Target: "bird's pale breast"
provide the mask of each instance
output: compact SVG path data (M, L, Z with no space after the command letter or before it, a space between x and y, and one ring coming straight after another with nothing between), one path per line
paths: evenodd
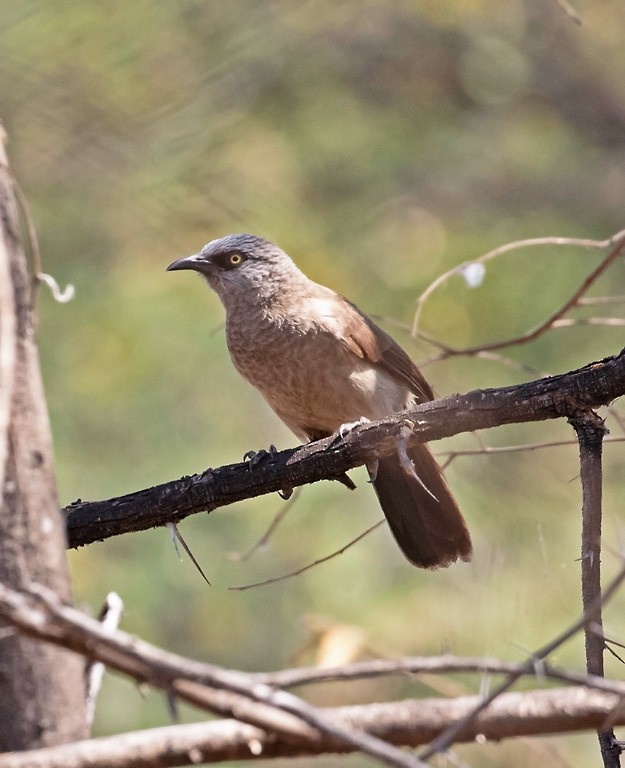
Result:
M368 361L358 357L341 342L333 329L322 328L317 324L305 324L297 319L277 322L269 318L257 318L255 323L242 326L238 323L229 321L227 325L228 346L234 363L239 372L257 388L280 418L302 439L318 433L333 433L342 424L364 417L376 419L405 408L411 397L408 388Z

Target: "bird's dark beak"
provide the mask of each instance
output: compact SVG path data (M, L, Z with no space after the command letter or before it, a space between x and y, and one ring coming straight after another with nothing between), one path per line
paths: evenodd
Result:
M173 262L167 267L166 271L187 270L192 270L204 273L208 272L210 269L210 263L200 254L196 254L179 259Z

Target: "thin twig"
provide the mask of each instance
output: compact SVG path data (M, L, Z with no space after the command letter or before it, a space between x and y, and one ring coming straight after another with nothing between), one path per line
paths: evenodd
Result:
M616 640L612 638L609 638L604 635L604 640L606 644L611 644L621 648L625 648L625 643Z
M176 543L178 540L191 560L193 565L200 574L206 583L211 587L211 584L193 553L180 532L176 523L171 522L166 525L169 528L173 543L177 553L180 557Z
M609 295L605 296L581 297L577 303L577 307L601 305L619 303L625 303L625 295Z
M612 404L607 404L606 409L611 418L617 423L621 430L621 431L625 432L625 421L624 417L620 414L617 408ZM608 437L604 438L604 442L611 442L614 438Z
M586 326L595 326L618 327L625 326L625 318L609 317L572 318L560 318L552 323L552 328L555 329Z
M298 576L314 567L334 558L342 554L348 549L369 534L374 530L385 523L384 518L373 525L341 548L294 571L275 577L270 578L265 580L244 585L227 587L231 591L242 591L274 583Z
M256 551L265 546L279 525L293 506L299 497L301 489L297 487L286 503L282 505L278 512L274 516L270 524L263 535L244 553L232 552L228 554L229 559L239 562L247 561Z
M43 272L40 247L37 232L28 201L16 179L12 177L14 192L22 215L22 219L25 225L31 260L31 271L32 269L30 299L33 322L35 331L38 319L37 307L38 289L41 283L46 284L50 290L55 301L65 304L75 296L75 287L70 283L62 290L53 276Z
M262 682L282 688L288 688L327 682L345 682L389 676L403 675L415 678L422 674L432 675L437 674L472 673L483 675L507 675L519 673L524 677L533 677L541 681L548 679L556 680L625 696L625 682L611 680L554 666L546 662L528 669L526 663L510 662L492 658L470 657L460 657L452 655L433 657L406 657L398 659L376 659L351 663L337 667L308 667L288 669L265 673L257 673L252 676Z
M608 641L604 639L605 645L604 647L607 652L615 658L622 664L625 664L625 660L622 655L618 654L612 647L612 644Z
M525 362L516 360L500 353L483 350L475 354L475 358L497 362L507 367L514 368L534 376L542 376L542 377L550 375L550 372L542 370L530 365Z
M445 458L444 468L450 464L456 457L496 454L511 453L566 446L572 446L576 444L576 440L562 440L538 443L531 443L493 447L489 446L473 449L460 449L437 453L435 454L437 458ZM604 438L604 443L616 443L625 442L625 436L613 436Z
M15 195L26 227L26 231L31 259L31 267L32 271L30 300L35 322L37 313L36 311L37 295L40 281L39 276L42 272L42 263L38 237L36 227L30 209L28 201L15 177L12 178Z

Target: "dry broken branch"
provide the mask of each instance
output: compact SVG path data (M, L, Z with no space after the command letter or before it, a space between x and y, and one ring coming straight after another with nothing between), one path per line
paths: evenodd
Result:
M162 650L118 630L104 628L99 622L64 604L50 591L37 588L29 593L16 592L0 585L0 616L30 636L64 646L168 692L199 707L243 721L236 729L237 734L255 734L234 751L237 759L364 749L362 744L380 744L384 738L394 744L415 745L448 738L453 729L455 740L469 740L481 733L486 739L602 726L608 717L610 724L625 722L625 684L556 670L542 660L596 617L601 603L612 596L625 577L625 568L605 591L603 597L565 631L522 664L511 665L497 660L448 658L369 662L341 670L296 670L262 675L245 673L185 659ZM506 673L506 681L486 700L481 697L415 700L318 710L275 687L315 681L345 679L399 671L465 671ZM189 754L173 756L159 736L167 732L174 740L185 735L187 726L178 727L70 745L61 749L26 753L33 762L24 762L26 755L0 756L0 768L35 766L75 765L88 754L94 765L115 766L123 753L124 765L147 764L138 762L152 743L151 759L163 765L182 765L193 761ZM522 676L552 677L583 685L565 690L537 691L503 695L505 689ZM199 748L203 762L224 759L219 748ZM389 765L420 765L411 755L394 761L396 751L391 746ZM209 726L217 744L222 730L236 728L228 720ZM142 746L136 754L130 747L131 742ZM332 728L318 727L331 722Z
M255 681L246 673L182 659L118 630L107 629L98 622L61 603L53 592L36 585L27 593L13 591L0 584L0 617L12 623L26 634L78 652L89 658L97 659L139 680L164 689L176 696L213 711L268 728L289 741L294 737L305 736L307 740L329 739L332 743L356 749L398 768L424 768L419 759L398 749L373 735L326 717L322 711L289 693Z
M103 768L144 768L151 765L172 766L239 760L252 760L350 751L330 738L310 741L305 738L288 743L258 728L232 720L215 721L158 728L81 742L61 747L0 756L0 768ZM625 723L625 711L618 695L578 688L566 688L503 695L458 735L457 741L498 740L512 736L560 733L600 727L608 716L617 724ZM472 711L479 697L469 696L451 700L425 699L324 709L325 716L348 727L364 731L395 744L415 747L428 742L448 726Z

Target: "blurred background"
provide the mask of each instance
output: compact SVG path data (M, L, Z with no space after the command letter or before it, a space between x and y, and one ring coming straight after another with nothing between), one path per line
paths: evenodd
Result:
M340 291L382 321L418 362L433 351L408 333L418 295L442 272L514 239L553 235L604 239L625 226L625 6L618 0L575 0L581 26L554 0L381 0L300 2L249 0L226 2L3 0L0 10L0 90L12 166L33 210L46 272L76 288L75 300L61 306L41 289L39 339L54 437L61 502L111 497L240 459L246 450L297 442L229 362L223 334L223 313L216 296L193 274L165 274L166 264L229 232L252 232L277 241L311 277ZM239 593L227 588L286 573L337 550L381 517L362 470L351 473L359 488L351 493L335 482L307 487L269 543L243 562L235 556L250 548L284 504L276 494L184 521L180 528L213 585L209 589L187 559L178 560L165 529L116 538L70 554L77 603L96 613L108 590L117 590L126 604L122 627L180 654L248 670L268 670L296 664L447 651L519 660L559 632L580 613L579 576L580 494L576 445L531 452L457 458L446 473L473 532L475 560L438 572L419 572L406 563L383 527L340 556L295 578ZM420 327L447 344L461 346L511 337L544 319L600 260L601 251L544 247L511 254L489 264L482 284L472 289L457 275L426 303ZM424 371L439 395L513 383L574 368L617 351L624 345L619 327L561 328L506 352L520 367L470 358L429 365ZM457 747L450 764L490 766L582 766L597 758L595 736L590 734ZM107 734L170 722L164 697L109 674L100 700L95 733ZM328 704L479 691L478 678L389 680L310 689L312 700ZM616 443L605 448L605 577L617 569L622 530L623 449ZM490 445L572 439L572 430L561 422L504 428L480 435ZM624 293L625 273L620 260L593 291L595 295ZM583 670L583 640L579 636L558 651L553 661ZM622 596L606 610L607 635L625 640ZM304 765L361 766L365 759L354 757L300 762ZM476 437L464 435L434 450L476 446ZM589 309L585 314L619 314L619 305ZM608 673L622 678L622 664L608 657ZM184 720L205 717L183 708Z

